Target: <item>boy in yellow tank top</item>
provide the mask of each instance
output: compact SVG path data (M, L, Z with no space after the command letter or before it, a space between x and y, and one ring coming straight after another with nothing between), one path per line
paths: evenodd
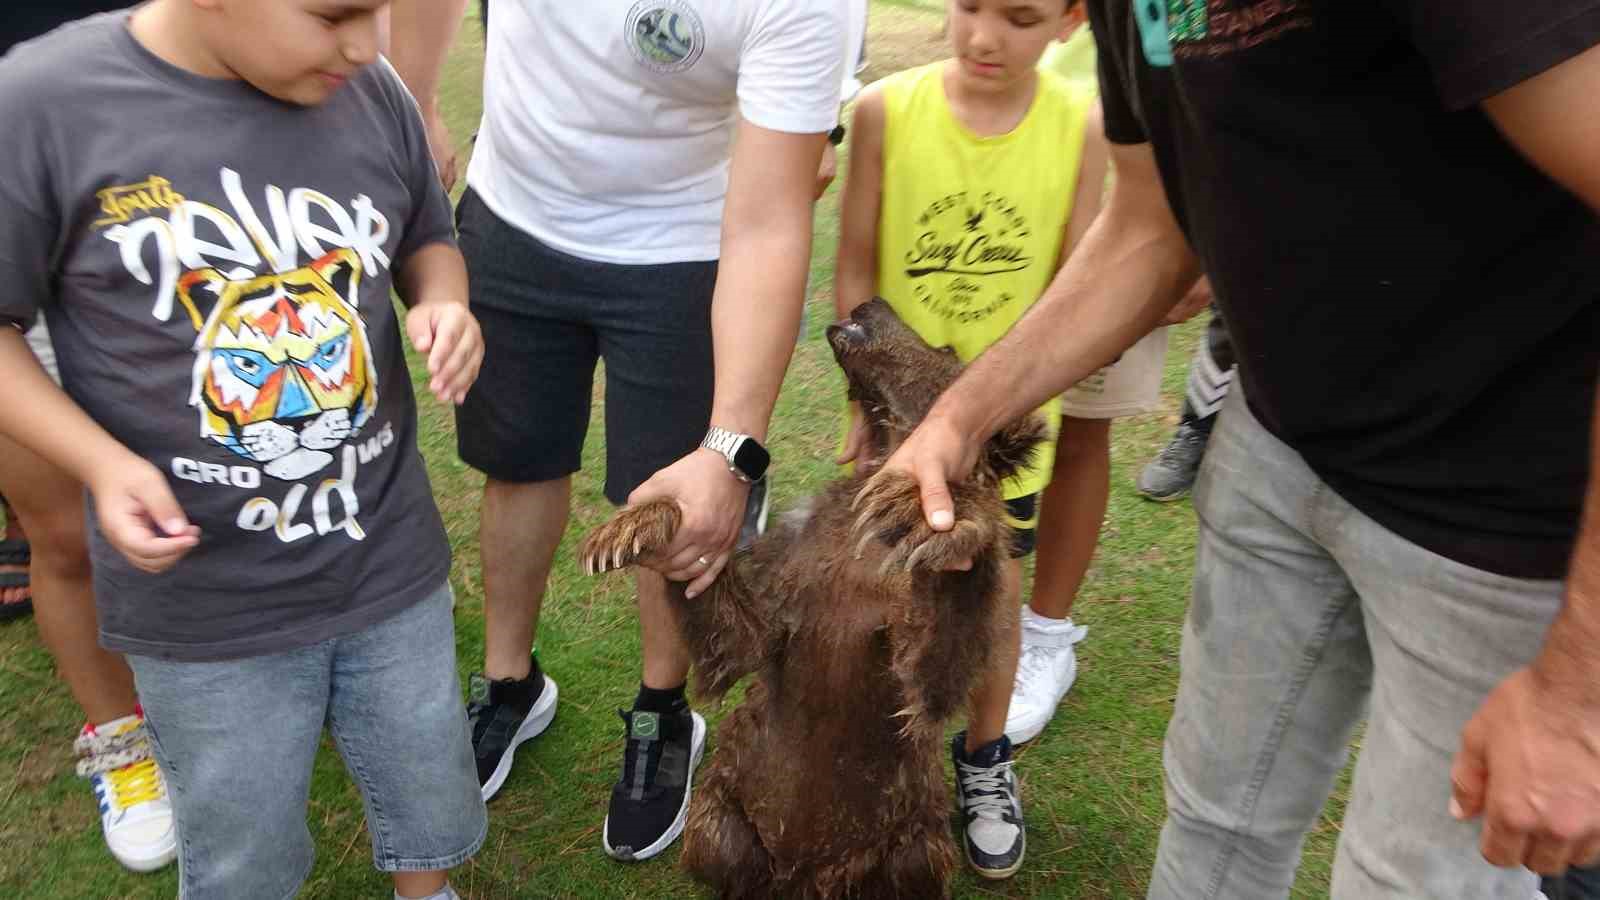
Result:
M931 345L951 347L967 362L1001 337L1039 297L1099 210L1108 161L1091 67L1086 77L1068 78L1038 66L1052 40L1065 40L1083 21L1077 0L949 0L948 32L956 58L896 74L866 88L854 109L835 283L839 315L879 294ZM969 864L984 878L1007 878L1020 868L1027 840L1007 724L1018 665L1019 641L1012 631L973 696L968 728L952 742ZM1007 590L1020 600L1023 558L1033 550L1040 498L1053 473L1065 473L1053 443L1042 452L1033 467L1002 486L1016 529L1015 554L1006 570ZM1042 409L1072 448L1087 435L1091 447L1102 446L1105 421L1062 418L1058 399ZM861 412L852 405L850 430L840 462L881 463L861 457ZM1044 624L1045 642L1069 648L1084 634L1068 620ZM1074 555L1057 546L1051 555Z

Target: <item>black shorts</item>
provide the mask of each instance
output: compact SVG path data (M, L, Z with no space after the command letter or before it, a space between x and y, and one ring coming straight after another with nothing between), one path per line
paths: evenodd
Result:
M463 461L496 480L522 483L554 480L578 471L592 403L593 381L597 360L605 360L606 498L619 505L651 475L695 449L708 427L714 386L710 310L717 269L716 261L627 266L586 260L554 250L499 218L469 189L457 210L461 248L468 266L470 307L482 327L486 351L478 380L457 412L458 450Z
M1032 554L1036 546L1040 493L1035 493L1005 501L1007 513L1012 532L1011 558L1023 558Z

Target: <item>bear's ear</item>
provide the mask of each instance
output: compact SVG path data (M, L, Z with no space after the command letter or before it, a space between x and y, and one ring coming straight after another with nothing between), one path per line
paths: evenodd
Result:
M177 285L177 297L188 313L197 334L203 330L206 321L222 295L228 280L221 272L213 268L206 268L187 272L179 278Z
M358 288L362 270L359 254L349 248L340 248L324 255L311 264L311 269L327 282L332 289L352 307L359 307Z
M1005 427L989 440L984 449L984 461L998 479L1002 480L1018 473L1033 463L1039 446L1049 438L1049 427L1043 416L1035 412Z

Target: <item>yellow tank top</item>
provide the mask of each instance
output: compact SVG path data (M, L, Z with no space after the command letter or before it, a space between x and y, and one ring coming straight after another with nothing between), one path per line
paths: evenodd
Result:
M898 314L932 346L951 346L962 361L970 361L1001 337L1041 295L1056 273L1079 174L1086 119L1095 97L1092 88L1041 70L1036 96L1020 124L1008 134L977 137L956 119L944 94L942 61L884 79L885 127L878 246L877 288ZM1053 441L1038 454L1034 466L1002 486L1006 500L1035 493L1047 485L1056 452ZM1059 400L1042 407L1054 431L1059 423Z

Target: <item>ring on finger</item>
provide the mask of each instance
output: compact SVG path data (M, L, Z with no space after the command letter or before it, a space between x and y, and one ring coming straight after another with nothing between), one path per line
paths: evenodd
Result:
M695 560L700 566L705 567L709 567L710 561L704 556L700 556Z

